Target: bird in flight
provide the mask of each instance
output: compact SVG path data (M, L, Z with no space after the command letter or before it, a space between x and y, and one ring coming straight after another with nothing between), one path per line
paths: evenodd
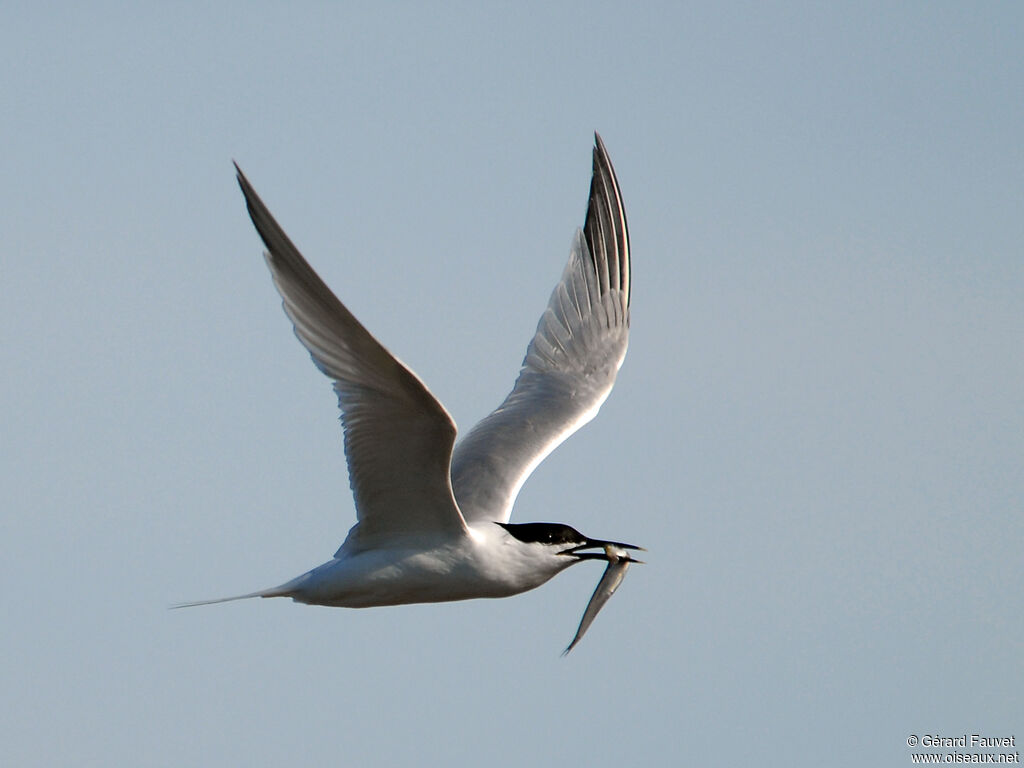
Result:
M295 333L321 371L333 382L344 430L344 443L357 521L331 560L277 587L228 598L187 603L183 607L256 597L286 597L301 603L352 608L510 596L536 588L575 563L591 559L607 561L605 574L593 595L569 650L576 644L621 581L637 546L587 537L566 524L548 522L510 523L513 504L524 481L549 453L596 414L610 392L627 350L630 294L630 255L626 216L614 170L600 136L595 134L592 178L584 227L576 232L567 265L544 310L510 395L457 444L455 421L420 379L369 333L318 276L278 224L236 164L237 178L253 223L266 248L265 259Z

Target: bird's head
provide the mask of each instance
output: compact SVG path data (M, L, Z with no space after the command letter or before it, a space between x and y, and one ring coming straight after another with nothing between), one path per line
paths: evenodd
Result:
M570 526L558 523L535 522L518 524L506 523L497 523L513 538L527 545L537 545L556 557L566 557L566 566L579 562L592 559L610 561L613 557L630 562L642 563L627 554L623 557L612 553L623 550L644 550L644 548L624 543L589 538Z

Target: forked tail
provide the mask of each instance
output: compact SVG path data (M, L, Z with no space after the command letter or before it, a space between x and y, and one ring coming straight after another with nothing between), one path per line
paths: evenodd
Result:
M259 597L263 598L276 597L289 597L293 595L291 589L286 589L287 585L282 586L235 596L181 603L170 606L171 609L175 609L222 603L227 602Z

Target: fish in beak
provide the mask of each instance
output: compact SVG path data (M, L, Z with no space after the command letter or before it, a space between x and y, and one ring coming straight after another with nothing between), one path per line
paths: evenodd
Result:
M574 638L561 655L567 655L578 643L589 628L598 613L612 596L623 580L631 562L643 563L630 556L626 549L642 550L644 548L613 542L589 540L586 544L561 553L574 556L581 560L586 559L605 559L609 563L586 608ZM592 548L599 545L604 551L600 553L579 553L575 550Z

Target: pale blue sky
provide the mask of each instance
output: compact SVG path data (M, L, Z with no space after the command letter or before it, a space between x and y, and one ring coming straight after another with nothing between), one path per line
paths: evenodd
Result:
M1024 346L1024 12L1017 3L877 3L871 4L520 4L6 4L0 14L2 85L0 176L0 362L3 512L0 753L10 765L744 765L909 765L909 733L1023 735ZM598 419L556 452L525 485L514 519L565 521L595 536L634 541L650 549L571 656L560 658L601 571L583 564L536 591L507 600L350 611L261 600L171 613L168 604L271 586L329 558L354 519L332 392L289 330L230 168L235 158L303 252L358 317L426 382L466 429L504 397L585 212L593 130L602 132L621 180L634 242L632 345L617 386Z

